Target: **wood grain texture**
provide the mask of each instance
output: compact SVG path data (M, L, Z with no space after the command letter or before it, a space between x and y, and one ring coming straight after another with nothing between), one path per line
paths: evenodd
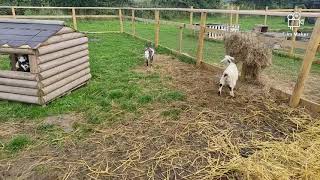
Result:
M61 50L51 53L39 56L39 62L40 64L48 62L59 58L73 54L79 52L83 51L88 49L88 44L86 43L87 44L82 44L77 46L66 49Z
M33 96L22 95L18 94L8 93L0 92L0 99L12 101L24 102L27 103L36 104L40 104L40 100L39 97Z
M206 27L206 23L207 13L202 13L201 16L200 29L198 39L197 57L197 63L196 61L197 66L200 66L203 58L203 54L204 42Z
M45 87L46 87L54 83L70 76L71 75L76 73L85 69L88 71L90 71L89 66L89 62L85 62L87 63L84 63L73 68L65 71L53 76L43 80L41 82L44 88Z
M0 78L0 85L4 85L17 87L34 88L34 89L38 88L38 84L37 81L22 80L6 78Z
M77 87L79 87L79 85L83 85L86 82L91 78L91 74L86 75L62 87L58 89L43 97L43 102L47 103L55 98L59 97L64 94L68 92Z
M33 96L39 96L39 90L37 89L28 88L18 87L2 85L0 85L0 92L9 93L24 95Z
M1 70L0 73L0 78L5 78L14 79L23 80L36 81L36 76L37 75L26 72L14 71L11 71Z
M65 78L50 85L42 89L41 92L45 95L46 95L61 87L66 85L90 73L90 71L89 69L85 69L85 70L80 71Z
M67 27L64 27L55 34L58 35L70 33L74 32L76 31L71 28Z
M158 48L159 44L159 40L160 28L160 13L157 9L155 12L155 48Z
M35 53L35 51L31 49L25 48L16 48L4 47L0 47L0 53L15 54L23 54L34 55Z
M43 72L47 70L55 67L66 63L89 55L89 51L87 49L82 51L69 55L53 60L46 63L40 64L40 72Z
M37 50L40 56L41 55L47 54L49 53L56 52L60 50L63 50L68 48L73 47L87 43L88 43L88 38L86 37L81 37L83 38L74 39L58 43L52 44L46 46L42 46Z
M75 67L86 62L88 62L89 58L90 57L85 56L85 57L69 62L56 67L40 73L39 76L41 80L45 79L58 74L67 70Z
M74 32L75 33L70 33L58 35L50 37L50 38L43 43L42 42L42 46L45 46L51 44L63 42L69 40L75 39L83 37L84 37L86 36L82 33Z

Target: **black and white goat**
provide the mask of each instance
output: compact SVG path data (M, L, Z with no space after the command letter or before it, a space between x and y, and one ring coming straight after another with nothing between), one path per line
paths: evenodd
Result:
M151 67L154 59L155 52L154 48L151 47L151 45L148 45L146 49L145 47L144 56L144 57L146 64L146 66L149 66L150 65Z
M223 74L220 80L219 95L221 95L223 86L227 85L229 87L230 91L230 96L234 97L234 89L236 85L239 76L239 72L238 69L236 65L233 61L234 61L234 58L228 55L226 55L224 59L220 62L222 63L226 63L224 64L228 65Z
M16 67L17 71L28 72L30 72L30 68L28 56L26 55L18 55L17 58Z

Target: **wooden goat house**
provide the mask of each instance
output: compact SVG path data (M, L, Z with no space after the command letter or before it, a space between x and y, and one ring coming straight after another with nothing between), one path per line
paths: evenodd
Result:
M10 54L11 67L11 71L7 70L0 70L0 99L14 101L43 105L87 83L91 77L89 63L88 39L84 34L77 32L71 28L65 26L63 21L22 20L15 20L11 19L6 20L2 19L0 22L0 54ZM17 57L27 57L30 69L26 72L17 71L15 64L18 63Z

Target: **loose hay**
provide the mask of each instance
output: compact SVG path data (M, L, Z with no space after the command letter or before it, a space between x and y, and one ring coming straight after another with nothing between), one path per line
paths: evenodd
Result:
M129 116L125 117L126 121L94 128L94 133L82 143L69 139L63 143L65 147L61 150L42 148L47 150L21 155L17 161L6 160L0 161L1 173L22 178L39 177L57 179L85 179L89 178L96 179L234 179L318 179L320 171L320 128L319 115L311 116L303 109L293 109L258 88L240 83L237 98L231 99L217 96L211 89L217 89L217 85L208 86L212 81L213 73L198 69L161 55L158 59L154 73L159 73L161 77L172 76L172 81L166 82L173 88L181 90L187 94L187 100L179 102L162 104L156 103L146 108L140 109L141 115L138 121ZM161 115L165 109L182 109L178 119L168 119ZM37 167L47 168L46 176L33 169Z
M226 51L227 54L235 57L236 63L241 62L242 64L242 71L241 75L245 81L249 78L256 81L259 81L261 71L272 64L272 49L265 44L265 43L260 41L253 33L232 33L225 36L224 39Z

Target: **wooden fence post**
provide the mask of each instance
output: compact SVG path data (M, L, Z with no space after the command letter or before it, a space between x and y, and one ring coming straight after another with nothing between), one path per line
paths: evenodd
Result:
M193 11L191 11L190 14L190 25L193 25ZM191 6L190 9L193 10L193 6Z
M119 9L119 16L120 28L120 32L123 33L124 31L123 22L122 15L122 11L123 10Z
M159 10L156 10L155 13L155 48L158 48L159 44L159 40L160 26L160 14Z
M293 27L292 32L291 41L291 45L289 53L289 56L294 56L294 54L296 43L296 37L298 30L298 28L297 27ZM298 26L300 24L298 24L299 22L298 21L294 21L292 25L294 26ZM300 7L298 11L297 6L294 11L295 12L301 13L301 10Z
M206 12L202 12L201 15L200 29L199 34L198 41L197 56L197 60L196 65L199 66L200 66L203 59L204 40L205 36L206 26L206 22L207 14Z
M230 20L229 25L232 25L233 23L233 14L234 13L230 12ZM233 10L233 5L228 6L230 7L230 10Z
M16 17L15 7L11 7L12 15L13 18L17 18Z
M75 8L72 8L72 16L73 24L73 28L76 30L78 30L77 26L76 15Z
M136 35L135 22L135 11L133 8L132 13L132 33L134 37Z
M296 84L294 89L289 103L291 107L297 107L299 104L302 95L304 90L304 86L307 79L314 59L320 42L320 35L319 37L320 31L320 18L317 19L317 20L313 31L305 53L304 58Z
M182 26L180 26L179 29L180 29L179 34L179 53L182 53L182 49L183 37L183 31L184 27Z
M239 12L240 8L241 7L237 6L237 10L235 24L238 25L239 23Z
M268 16L269 15L265 14L264 25L267 25L267 20ZM265 11L267 14L268 8L268 6L265 7Z

